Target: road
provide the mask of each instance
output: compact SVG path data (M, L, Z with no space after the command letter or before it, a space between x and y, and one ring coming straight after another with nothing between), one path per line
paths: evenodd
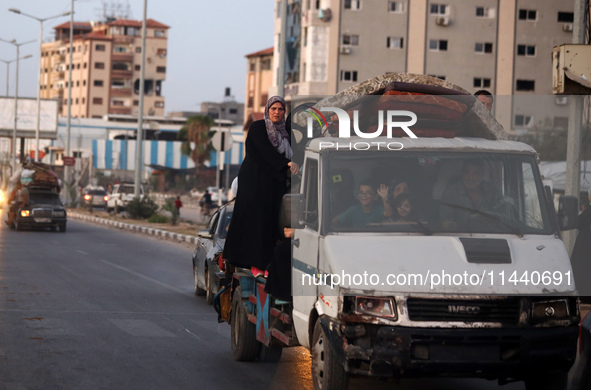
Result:
M188 244L178 244L136 234L70 220L67 233L10 231L3 223L0 229L0 389L311 389L309 352L302 348L292 348L285 351L279 363L240 363L232 361L230 349L230 326L217 323L217 315L211 307L206 305L203 298L194 296L190 261L192 249ZM498 389L496 382L470 379L427 379L403 381L399 389ZM353 379L350 389L368 388L367 380ZM391 384L370 381L371 388L378 389L393 388ZM525 388L520 382L501 387L508 390Z

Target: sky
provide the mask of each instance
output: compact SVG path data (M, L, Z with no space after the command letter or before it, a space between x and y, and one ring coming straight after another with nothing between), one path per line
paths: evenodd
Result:
M201 102L208 101L218 102L222 100L225 88L230 86L232 94L238 102L244 102L246 78L246 55L273 46L274 0L148 0L147 16L169 26L167 73L163 88L166 104L165 111L199 111ZM39 62L38 51L39 21L10 12L8 8L14 8L42 19L70 11L71 0L0 0L0 38L6 40L14 39L18 42L36 41L20 47L20 57L31 53L33 57L19 62L19 96L36 97L37 71ZM75 21L102 20L103 4L112 4L112 0L74 0ZM125 8L129 5L130 19L141 20L143 13L143 0L117 0ZM66 16L44 22L44 41L53 41L53 27L67 21L71 18ZM16 57L16 47L0 41L0 60L10 61ZM0 61L0 95L4 95L6 88L6 65ZM14 94L15 62L10 67L10 96Z

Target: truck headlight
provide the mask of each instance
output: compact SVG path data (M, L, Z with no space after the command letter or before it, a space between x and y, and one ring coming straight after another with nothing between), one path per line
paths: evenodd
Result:
M395 320L397 319L397 313L395 304L393 298L370 297L360 296L354 296L356 297L351 297L353 302L353 313L359 315L368 315L389 318Z
M59 211L54 211L53 213L54 217L65 217L65 211L61 210Z
M21 210L21 217L29 217L30 213L30 210Z
M532 304L531 318L533 323L538 323L547 321L568 319L570 315L568 305L567 299L561 299L559 300L554 300L534 302Z

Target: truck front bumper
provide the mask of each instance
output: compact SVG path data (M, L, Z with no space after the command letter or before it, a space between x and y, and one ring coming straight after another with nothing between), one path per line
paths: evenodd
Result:
M579 327L573 326L547 328L488 328L484 329L462 328L411 328L364 324L346 325L323 317L321 323L334 349L341 357L348 372L354 374L388 377L413 376L464 376L490 378L510 378L519 379L536 372L555 371L566 371L571 367L575 360Z

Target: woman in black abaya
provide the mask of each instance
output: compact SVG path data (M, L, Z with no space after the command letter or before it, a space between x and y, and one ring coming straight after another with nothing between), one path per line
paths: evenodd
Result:
M246 154L238 175L238 191L228 235L225 242L224 257L230 265L239 267L250 268L255 276L262 275L270 260L279 236L279 215L282 198L287 190L289 173L296 175L300 167L291 160L293 154L290 136L286 129L285 112L285 101L280 96L274 96L266 103L264 119L251 123L246 141Z

